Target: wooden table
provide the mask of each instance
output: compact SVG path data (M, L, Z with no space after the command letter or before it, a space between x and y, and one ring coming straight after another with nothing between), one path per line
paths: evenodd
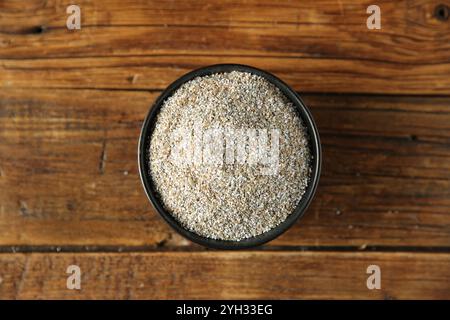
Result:
M381 30L368 30L366 9L373 1L360 0L324 1L217 0L145 1L78 1L82 18L81 30L67 30L65 1L5 0L0 4L0 298L137 298L351 298L388 299L411 298L450 298L450 24L447 0L376 0L381 10ZM159 217L146 198L139 179L136 154L140 126L152 102L169 83L192 69L216 63L244 63L273 72L301 93L317 121L323 145L323 169L319 189L305 217L282 236L260 248L242 252L210 251L181 238ZM82 271L81 291L66 289L66 267L76 263ZM369 290L366 285L368 265L381 267L381 289Z

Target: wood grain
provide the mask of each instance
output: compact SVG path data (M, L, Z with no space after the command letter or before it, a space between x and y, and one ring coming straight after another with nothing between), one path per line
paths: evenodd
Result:
M77 1L82 13L82 30L69 32L66 27L66 3L56 0L0 1L0 299L189 299L353 298L386 299L450 299L450 49L450 19L439 20L435 13L436 5L450 6L450 0L380 0L382 30L368 30L366 8L374 2L366 0L275 1L271 0L145 1L137 0ZM317 194L304 218L283 235L258 250L242 252L209 251L192 244L172 231L151 207L140 184L137 165L137 144L141 123L159 92L181 75L196 68L217 63L243 63L273 72L302 94L319 127L323 149L323 171ZM82 268L82 291L66 290L66 267L75 263ZM375 263L382 269L382 290L366 289L366 268Z
M450 1L381 1L377 3L382 9L382 30L368 30L366 26L366 8L373 3L367 0L274 2L270 1L209 1L205 4L197 1L125 1L113 0L107 4L80 0L83 22L81 31L68 31L65 26L65 4L57 1L31 1L24 12L19 1L2 1L0 13L0 82L2 86L26 87L162 89L184 72L205 65L229 62L249 64L274 72L302 92L340 92L410 94L450 94L450 22L436 19L433 9L441 3L450 5Z
M450 264L450 254L395 253L298 252L173 252L169 253L95 254L0 254L0 275L3 280L0 286L0 298L37 299L238 299L344 299L448 299L450 290L450 276L448 272ZM81 268L81 290L70 290L66 289L67 267L74 264ZM368 266L375 264L381 268L381 290L368 290L366 284L368 275L366 271Z
M191 244L173 233L158 216L148 202L139 181L137 165L137 144L141 123L157 93L133 91L71 90L3 90L0 95L0 245L7 246L177 246ZM317 121L323 145L324 159L322 176L317 194L305 217L283 236L269 244L273 246L393 246L450 247L450 97L397 97L326 95L305 95L305 99Z

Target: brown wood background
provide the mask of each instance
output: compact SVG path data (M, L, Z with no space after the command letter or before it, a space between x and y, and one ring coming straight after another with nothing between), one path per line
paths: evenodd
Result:
M0 298L303 298L450 299L450 20L444 16L450 5L448 0L407 0L277 1L270 0L156 1L80 1L83 29L71 32L65 27L69 2L52 0L0 0ZM210 251L182 239L163 222L146 199L138 177L136 148L141 123L158 93L179 76L195 68L217 63L241 63L263 68L279 76L301 93L318 123L324 154L323 171L318 192L305 217L284 235L260 248L243 252ZM76 263L82 268L82 290L66 290L66 266ZM377 263L382 269L382 290L366 289L366 267ZM382 30L368 30L366 8L373 3L381 6ZM438 4L444 6L442 18L434 11Z

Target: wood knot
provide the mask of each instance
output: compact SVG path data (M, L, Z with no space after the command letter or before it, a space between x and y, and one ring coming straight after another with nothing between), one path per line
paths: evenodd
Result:
M444 4L440 4L436 6L434 11L434 15L438 21L447 21L449 18L450 14L450 10L448 6Z
M25 31L24 32L24 33L35 34L41 34L47 31L47 27L43 25L39 25L39 26L32 27Z

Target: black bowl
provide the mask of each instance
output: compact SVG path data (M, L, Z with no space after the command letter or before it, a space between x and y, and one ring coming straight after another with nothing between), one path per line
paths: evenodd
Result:
M179 233L192 241L205 246L220 249L240 249L252 247L260 245L274 239L283 233L297 221L303 215L312 199L316 190L319 179L321 167L321 148L319 136L317 128L311 114L298 94L285 83L270 73L249 66L234 64L219 64L198 69L188 73L175 81L164 90L153 105L145 119L141 131L138 149L138 159L140 176L146 193L152 204L163 218ZM153 131L157 115L165 100L173 94L182 84L200 76L210 75L216 73L226 73L233 71L239 71L251 73L261 76L279 88L292 102L295 106L304 124L307 128L310 141L309 142L313 158L312 163L312 171L309 184L301 200L293 212L287 218L287 219L276 227L260 235L239 241L216 240L201 236L184 228L170 213L165 210L154 186L150 175L149 162L149 150L150 138Z

